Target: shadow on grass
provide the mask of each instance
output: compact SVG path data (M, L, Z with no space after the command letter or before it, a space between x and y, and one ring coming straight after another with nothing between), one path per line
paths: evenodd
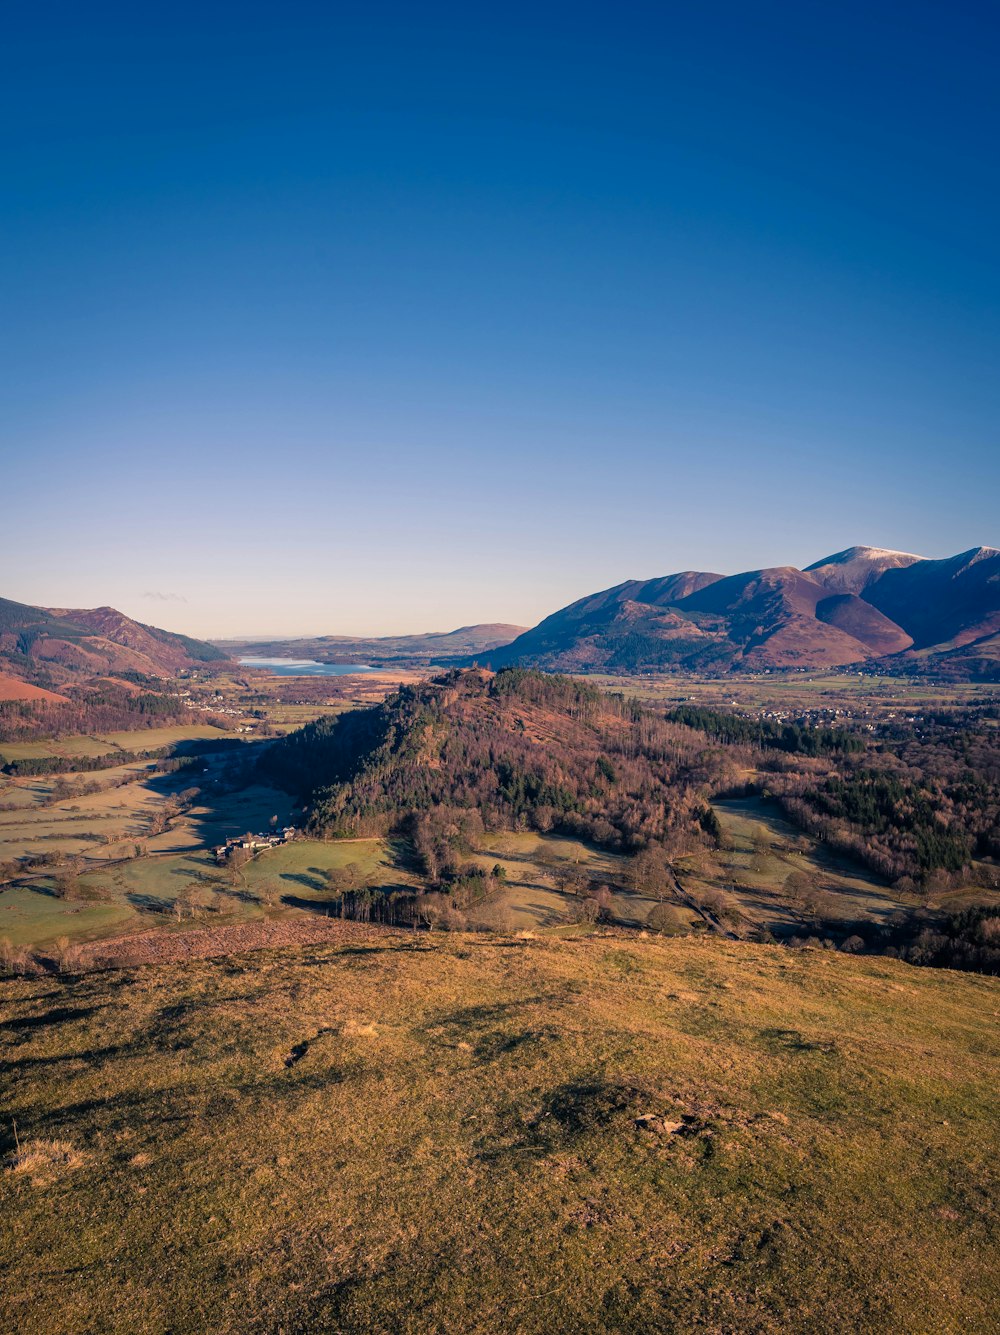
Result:
M309 912L315 915L330 918L339 916L335 911L339 905L337 900L321 900L307 899L291 894L281 896L281 903L286 906Z
M89 1018L104 1007L98 1006L92 1007L57 1007L40 1015L17 1017L0 1022L0 1031L16 1031L37 1029L65 1023L71 1021Z
M282 872L277 879L301 886L307 889L319 892L327 889L327 881L319 876L306 873Z
M632 1084L597 1078L568 1082L554 1087L543 1097L540 1111L527 1119L514 1108L508 1108L499 1115L494 1133L478 1142L477 1157L484 1163L509 1157L535 1159L552 1153L590 1134L610 1134L634 1130L637 1109L648 1106L652 1097L647 1089Z
M761 1031L759 1036L772 1051L815 1052L830 1054L837 1052L837 1046L834 1040L807 1040L798 1030L777 1028L770 1028Z
M174 912L174 901L163 897L137 892L131 892L125 895L125 900L139 912L162 916Z
M238 889L228 886L209 883L205 887L222 898L230 899L242 904L255 904L260 902L259 896L248 889Z
M40 1068L55 1067L69 1060L82 1060L99 1065L129 1052L129 1048L118 1045L92 1049L87 1049L74 1053L69 1058L65 1054L43 1057L25 1057L12 1061L0 1061L0 1076L24 1072L30 1068Z
M351 944L340 948L337 953L341 956L364 956L391 953L401 947L394 945L373 945ZM402 948L410 948L406 946Z
M95 1130L108 1131L157 1125L190 1124L194 1116L210 1119L232 1112L230 1093L220 1094L198 1112L198 1099L185 1091L165 1096L161 1090L117 1092L106 1098L94 1098L63 1104L40 1113L31 1103L8 1105L20 1128L31 1126L35 1135L84 1137ZM288 1090L288 1072L282 1063L263 1069L259 1077L232 1084L229 1089L248 1099L259 1098L270 1107L276 1091ZM295 1093L308 1096L349 1080L357 1073L349 1066L310 1070L296 1068ZM0 1122L0 1152L15 1148L9 1120L6 1127ZM66 1061L76 1060L81 1054L67 1054ZM122 1050L125 1056L140 1050L127 1048Z

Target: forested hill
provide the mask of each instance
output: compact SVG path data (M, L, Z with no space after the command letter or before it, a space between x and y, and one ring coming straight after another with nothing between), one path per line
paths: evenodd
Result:
M611 697L570 678L508 668L495 675L473 669L452 672L431 682L404 687L377 707L315 722L272 746L260 762L267 776L309 803L312 831L339 835L380 834L406 829L415 812L451 810L490 829L524 827L573 833L615 849L637 850L655 839L676 850L702 839L714 820L703 794L724 779L722 752L706 747L704 736L618 697Z

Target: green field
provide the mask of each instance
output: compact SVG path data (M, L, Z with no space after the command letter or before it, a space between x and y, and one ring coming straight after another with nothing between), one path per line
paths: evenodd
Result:
M177 726L107 733L99 737L98 741L105 743L108 750L118 748L128 751L142 752L154 750L186 740L215 739L230 737L229 733L218 728L206 725L179 725Z
M321 703L306 705L296 705L280 703L270 703L267 707L268 721L281 732L292 731L318 718L348 712L356 707L352 701L342 701L334 703Z
M142 763L77 776L61 776L70 782L76 778L102 786L101 791L56 802L46 802L57 780L49 777L13 780L5 779L0 786L0 806L13 806L15 810L0 810L0 861L53 851L96 858L121 855L121 849L106 845L109 838L134 839L145 837L153 814L161 800L148 786L149 775ZM124 776L134 780L121 788L109 786Z
M140 840L153 852L188 851L223 842L226 837L265 828L275 815L283 825L292 821L292 807L287 795L267 786L253 786L237 791L213 792L211 782L225 762L213 758L206 773L165 778L150 773L150 762L141 761L94 772L28 779L0 778L0 809L0 826L0 861L52 851L84 856L90 861L102 862L123 856L122 842ZM152 834L152 820L178 790L187 786L202 787L205 797L160 834ZM99 791L49 802L56 784L95 785ZM121 779L131 780L122 786L116 786Z
M204 925L218 925L266 916L327 912L330 895L323 876L326 870L352 864L376 886L412 889L422 885L405 847L377 839L330 841L300 840L264 853L246 865L234 884L208 848L194 843L189 824L183 823L178 830L148 841L152 856L122 861L122 846L96 847L79 882L84 893L99 893L108 903L63 902L52 895L52 877L38 876L25 886L0 890L0 933L18 946L45 946L64 936L75 942L154 927L172 931L192 923L175 917L171 908L183 891L197 881L213 898L199 920ZM489 901L468 911L469 925L525 929L563 929L571 921L576 901L556 887L552 872L559 863L569 863L597 885L606 880L615 890L611 908L618 923L642 927L655 901L621 890L626 860L569 838L511 833L484 837L481 851L469 858L489 871L499 863L507 872L506 884ZM684 932L703 927L701 920L686 909L677 908L675 930ZM169 847L187 840L189 846L172 853ZM261 811L270 810L270 802L262 799Z
M934 682L925 678L881 677L857 673L797 672L788 674L733 674L723 678L690 676L685 674L628 676L588 674L580 678L609 691L669 704L694 703L708 707L787 711L842 708L851 713L874 713L883 715L891 711L906 712L913 709L952 708L995 699L997 690L996 684L969 682Z
M506 871L506 882L497 900L482 910L473 910L469 916L470 923L493 922L495 902L501 904L505 911L502 921L515 929L553 928L565 925L574 908L574 899L559 890L551 875L556 866L566 864L579 869L589 881L596 885L606 882L612 891L612 911L618 923L642 928L656 900L623 891L622 884L629 860L570 838L532 833L504 833L485 836L481 841L482 851L472 859L487 870L498 864ZM676 930L686 931L703 925L697 916L679 907L676 916Z
M25 759L59 758L66 759L103 755L113 749L108 743L93 736L85 736L81 735L57 739L46 739L34 741L0 743L0 759L4 763Z
M35 887L17 886L0 888L0 938L9 941L14 947L50 947L63 937L75 943L119 934L143 926L139 915L123 896L116 896L110 903L67 902L56 898L51 891L51 881L40 881Z
M394 851L381 840L331 842L302 841L268 851L245 866L235 885L207 850L129 860L86 872L79 879L80 897L67 901L54 897L52 877L40 876L22 884L0 889L0 936L18 947L49 947L61 937L76 943L153 928L174 931L194 925L215 926L260 918L328 911L328 894L323 876L327 869L353 864L383 884L409 883L395 865ZM197 918L176 918L175 901L194 883L210 896ZM95 903L85 897L96 893L103 897Z
M265 828L274 814L283 825L292 816L286 795L263 787L222 794L208 807L196 806L159 835L148 835L149 822L161 799L150 792L141 768L136 783L54 806L0 813L0 857L58 849L85 857L81 885L110 903L66 903L53 899L51 878L35 877L29 889L0 891L0 933L19 945L45 945L62 935L76 941L154 926L177 927L170 908L185 888L198 879L214 897L206 921L219 924L262 916L262 886L271 884L267 913L315 912L327 897L324 870L353 863L377 885L412 889L422 884L404 850L377 840L319 842L307 839L264 854L247 865L237 886L215 864L210 849L230 835ZM781 933L811 931L809 917L792 905L784 885L791 873L803 875L824 894L829 916L852 920L884 920L900 903L859 867L829 853L782 819L771 803L752 799L716 804L724 832L723 849L678 861L684 889L698 897L715 890L738 910L743 928L765 928ZM573 839L529 832L485 835L470 859L488 871L499 864L507 874L503 887L486 902L469 910L468 925L514 930L565 929L578 906L573 896L560 890L554 873L561 864L580 871L589 885L611 887L611 911L617 923L643 929L656 901L625 890L628 860ZM702 919L686 906L674 905L672 931L685 933L706 928ZM126 861L136 840L148 849L150 856ZM87 839L88 834L120 836L111 844Z
M785 884L795 872L823 895L829 918L882 921L901 907L901 901L864 867L830 851L783 818L776 804L757 798L714 802L723 832L723 846L717 851L678 861L678 871L685 887L696 891L709 889L719 891L730 899L749 924L777 931L809 929L808 916L795 909Z
M68 737L33 741L0 743L0 764L17 760L55 757L68 758L105 755L117 749L136 752L149 752L181 741L224 737L230 735L215 727L194 724L89 735L77 735Z
M908 966L895 961L702 940L382 934L355 928L343 943L118 973L0 982L0 1029L16 1058L0 1065L5 1114L6 1169L0 1173L0 1311L6 1328L30 1335L313 1332L524 1332L530 1335L671 1331L989 1335L1000 1309L996 1093L1000 981Z

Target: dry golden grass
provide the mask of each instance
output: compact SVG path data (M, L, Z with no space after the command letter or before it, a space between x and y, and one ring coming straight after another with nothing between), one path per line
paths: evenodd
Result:
M1000 983L993 979L913 968L894 961L699 939L381 935L374 930L346 942L63 980L13 980L0 985L3 1100L27 1141L86 1146L84 1160L40 1189L26 1172L0 1173L0 1319L27 1335L69 1332L554 1332L993 1332L999 1305L996 1085Z
M59 1175L80 1166L84 1157L68 1141L58 1140L34 1139L26 1142L5 1157L4 1166L8 1171L24 1174L30 1178L35 1185L41 1185L53 1180Z

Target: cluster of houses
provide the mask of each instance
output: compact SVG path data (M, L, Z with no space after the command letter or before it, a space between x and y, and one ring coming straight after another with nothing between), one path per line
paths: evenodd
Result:
M243 717L245 710L225 705L224 697L218 696L215 700L208 703L201 703L196 700L184 699L183 703L185 708L200 712L211 713L215 715L226 715L236 717ZM189 694L182 691L181 695Z
M299 836L300 830L294 826L287 826L278 831L255 834L251 833L227 839L225 843L214 850L216 863L223 866L236 849L246 851L252 856L263 850L276 847L289 842Z

